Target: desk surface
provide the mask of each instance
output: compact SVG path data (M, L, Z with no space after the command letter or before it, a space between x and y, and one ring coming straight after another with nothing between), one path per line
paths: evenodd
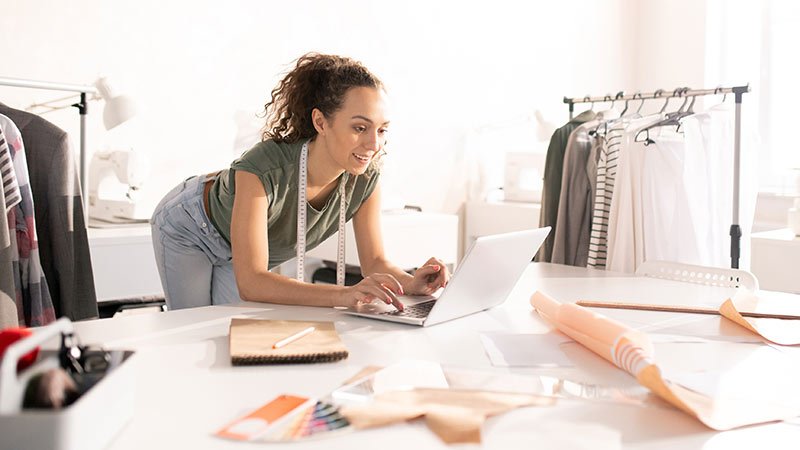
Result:
M139 350L136 417L111 444L111 449L174 448L212 449L233 448L256 448L249 444L236 444L213 437L211 433L238 416L260 406L281 393L292 393L306 396L323 396L366 365L389 365L405 359L435 360L447 368L465 368L523 375L552 374L574 380L624 388L637 385L633 379L592 354L584 357L585 363L575 368L548 369L534 368L496 368L491 365L479 338L481 332L501 331L543 333L551 329L530 308L527 298L537 288L563 301L585 299L716 305L729 296L732 290L549 264L531 264L505 303L494 309L426 329L348 316L331 309L246 303L77 323L75 328L83 341ZM555 407L522 409L490 420L484 430L484 448L508 448L510 435L514 446L530 449L547 427L578 433L586 427L604 427L606 434L617 435L624 448L673 448L690 449L729 448L749 442L748 448L773 442L776 438L794 448L800 440L800 426L787 423L769 424L721 433L714 432L686 415L668 407L645 407L605 401L560 401ZM259 318L333 321L351 353L347 360L332 364L280 366L231 367L227 339L229 321L232 316ZM606 310L606 315L648 332L701 336L749 336L747 332L714 316L635 311ZM288 449L325 447L374 450L376 442L383 448L447 448L419 422L349 434L322 441L285 445ZM680 361L681 355L664 355Z

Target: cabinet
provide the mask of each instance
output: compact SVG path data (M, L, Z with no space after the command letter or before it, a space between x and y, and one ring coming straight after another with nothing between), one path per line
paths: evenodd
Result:
M796 293L800 293L800 279L797 275L797 268L800 264L800 239L789 228L755 233L751 234L751 272L758 278L760 289Z
M149 224L115 228L91 228L87 229L95 285L98 302L149 297L163 297L163 291L155 260Z
M465 221L464 252L477 237L508 232L538 228L541 208L541 204L535 203L514 202L498 200L491 200L487 201L467 201L465 212Z

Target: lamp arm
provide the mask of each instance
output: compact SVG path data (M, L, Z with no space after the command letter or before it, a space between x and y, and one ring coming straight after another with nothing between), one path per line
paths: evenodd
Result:
M44 114L69 108L76 105L73 103L61 103L64 102L71 101L79 96L77 94L67 96L39 103L34 103L25 108L25 111L32 112L37 109L45 109L47 110L39 113L40 114ZM93 92L91 97L87 100L93 101L103 99L97 93Z

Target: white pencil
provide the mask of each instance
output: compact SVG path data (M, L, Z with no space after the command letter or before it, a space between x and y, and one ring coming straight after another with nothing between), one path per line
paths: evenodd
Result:
M272 347L274 349L278 349L287 345L315 331L315 327L311 326L299 332L285 338L275 343Z

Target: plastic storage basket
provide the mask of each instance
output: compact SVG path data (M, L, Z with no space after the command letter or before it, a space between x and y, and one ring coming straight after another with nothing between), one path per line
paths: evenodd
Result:
M36 364L17 374L17 362L25 354L53 338L72 331L72 323L64 317L51 325L35 330L34 334L9 346L0 365L0 450L43 449L73 450L91 450L104 448L132 417L134 409L135 381L133 366L135 358L133 353L125 352L121 364L103 376L101 380L87 391L73 404L58 410L21 409L22 400L27 383L31 377L45 370L58 366L58 356L52 352L43 352Z

